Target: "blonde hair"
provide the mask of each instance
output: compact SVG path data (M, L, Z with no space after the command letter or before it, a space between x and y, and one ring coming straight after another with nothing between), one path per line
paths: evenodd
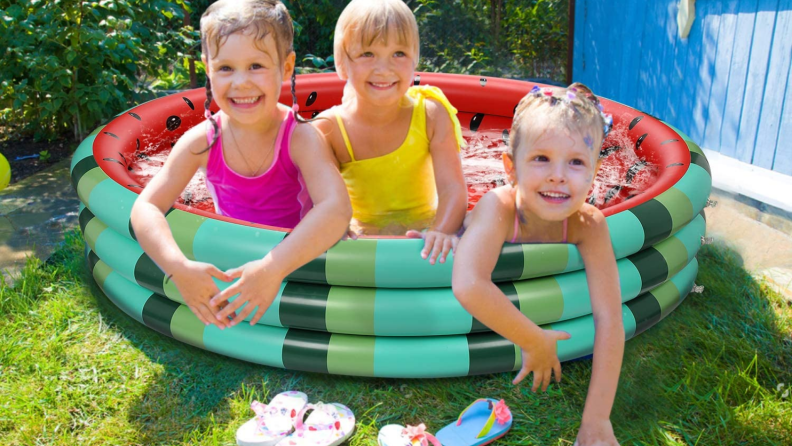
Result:
M393 32L398 38L399 43L412 47L414 51L414 59L416 66L420 53L420 41L416 19L408 6L401 0L353 0L345 8L337 21L334 37L334 56L337 72L340 78L346 79L346 64L349 60L349 47L357 42L362 46L369 46L378 38L385 42Z
M598 99L587 86L579 83L575 83L566 88L536 87L521 99L515 111L509 141L509 153L514 157L516 149L522 144L533 144L550 128L563 128L580 132L587 130L594 130L592 145L598 155L606 133L609 129L608 124L603 116Z
M272 34L278 54L279 63L283 63L287 55L293 51L293 44L294 30L291 18L285 5L277 0L219 0L209 6L202 16L200 23L202 51L208 58L210 54L216 53L230 35L240 32L252 34L255 38L255 42L262 42L268 35Z

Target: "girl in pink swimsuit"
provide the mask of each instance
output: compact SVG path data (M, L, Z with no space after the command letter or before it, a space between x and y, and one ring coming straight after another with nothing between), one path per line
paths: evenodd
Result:
M478 203L466 220L466 229L457 247L454 262L452 286L456 297L469 313L496 332L519 346L522 351L522 367L514 381L515 385L533 371L533 391L547 389L553 375L560 381L561 367L556 352L557 342L571 338L568 333L541 329L518 310L491 280L503 243L570 243L576 245L585 265L596 331L592 376L576 445L618 445L609 419L618 383L625 337L622 321L619 278L607 224L602 213L585 201L599 165L599 154L604 136L610 126L610 117L603 115L597 99L584 85L574 84L567 89L535 88L518 104L512 125L509 151L502 157L510 184L491 190Z
M311 125L297 123L294 111L278 103L283 79L294 78L295 53L292 48L293 26L286 7L278 0L220 0L210 6L201 18L202 59L207 69L206 121L186 132L175 145L164 166L141 193L132 210L131 221L141 247L173 281L187 305L204 324L214 324L221 328L231 327L251 315L251 325L259 320L275 297L283 280L288 274L327 250L344 235L352 214L349 198L331 152L321 136ZM292 229L292 233L262 258L224 272L210 264L189 260L180 250L164 216L198 169L206 169L207 186L213 198L218 214L266 225ZM212 278L226 281L239 280L221 292ZM221 110L214 116L208 112L213 99ZM237 293L233 303L226 302Z

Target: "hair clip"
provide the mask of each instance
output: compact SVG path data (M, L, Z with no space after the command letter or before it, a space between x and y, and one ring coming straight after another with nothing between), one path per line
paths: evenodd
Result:
M608 114L601 111L600 113L604 122L603 130L604 134L604 135L603 139L607 137L612 128L613 124L613 119L611 114Z

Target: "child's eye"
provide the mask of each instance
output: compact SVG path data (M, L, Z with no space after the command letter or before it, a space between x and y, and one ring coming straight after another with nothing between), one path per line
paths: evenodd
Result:
M535 161L545 162L549 160L546 156L542 155L538 155L533 158L534 162Z
M264 68L263 65L257 63L253 63L250 68L253 70L256 70Z
M583 160L579 159L573 159L570 163L573 165L577 166L581 166L585 165L585 162Z
M402 51L398 51L394 53L394 57L406 57L406 54Z
M232 71L232 68L226 65L222 66L221 65L218 69L218 71Z
M361 57L366 58L372 57L374 56L372 52L363 52L361 55Z

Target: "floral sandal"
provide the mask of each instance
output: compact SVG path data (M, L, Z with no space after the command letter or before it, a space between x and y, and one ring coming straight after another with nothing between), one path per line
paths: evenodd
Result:
M255 401L250 405L256 416L241 426L236 432L236 441L239 446L272 446L276 444L293 431L298 416L307 404L307 395L297 391L288 391L276 395L268 405Z
M504 436L512 426L512 416L510 410L503 400L498 401L490 398L483 398L475 401L462 412L456 422L446 426L437 433L437 437L443 446L478 446L488 444Z
M407 427L395 424L387 425L380 429L378 436L378 446L428 446L430 442L433 446L442 446L438 440L431 434L426 431L426 426L422 423L417 426L406 425Z
M349 408L339 403L324 404L320 402L316 404L308 404L299 415L298 413L294 432L279 442L277 446L337 446L347 440L351 435L355 427L355 416ZM304 415L309 409L313 411L303 423Z

